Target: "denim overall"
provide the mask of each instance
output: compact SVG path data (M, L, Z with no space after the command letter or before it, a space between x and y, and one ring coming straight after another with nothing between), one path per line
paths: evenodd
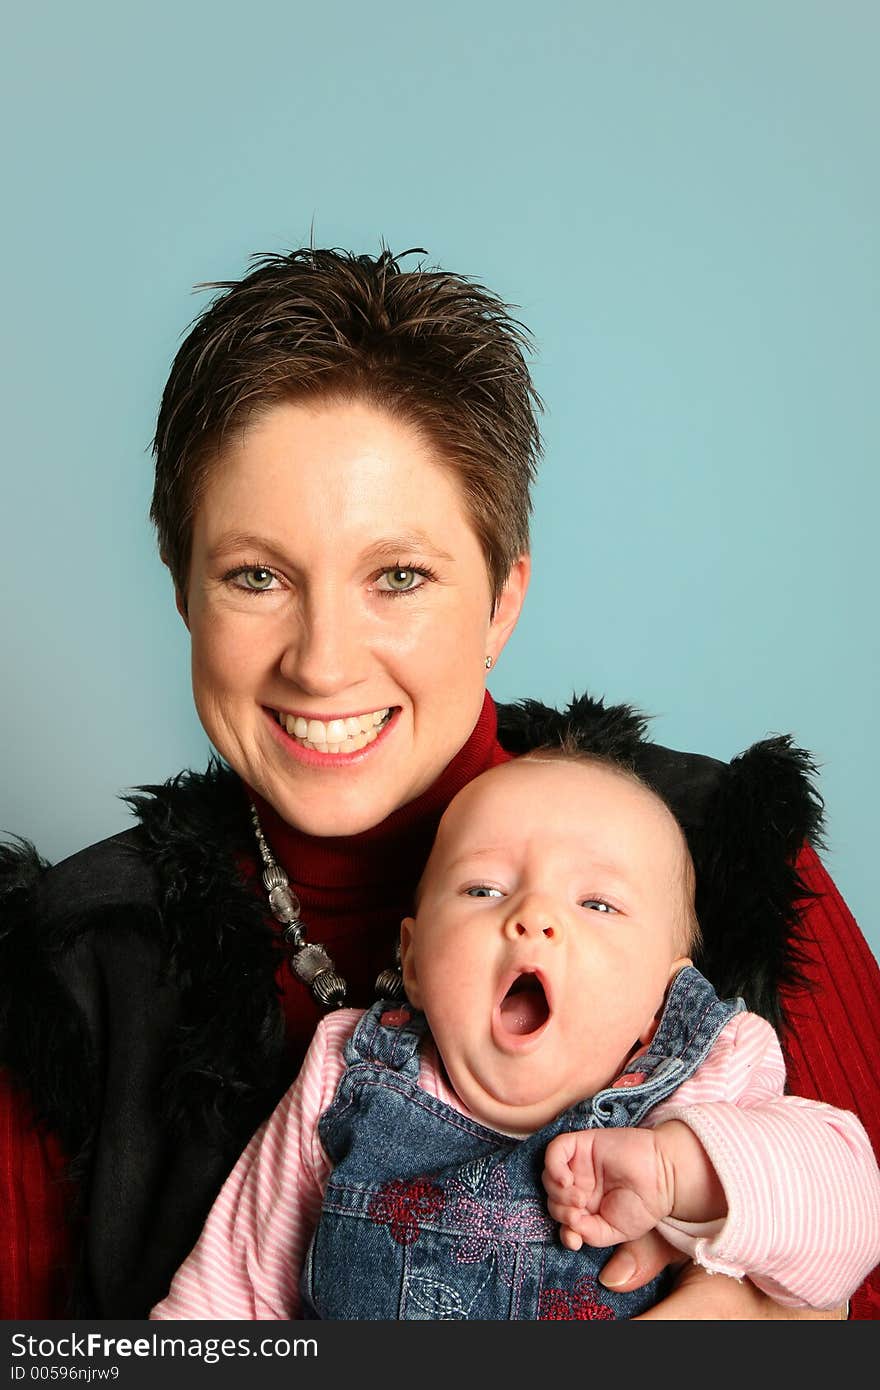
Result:
M633 1059L629 1073L523 1140L487 1129L419 1088L419 1051L426 1027L424 1016L381 1001L363 1016L346 1047L346 1067L333 1102L319 1122L319 1138L335 1166L327 1185L321 1217L301 1275L302 1317L341 1320L553 1320L629 1318L655 1303L669 1284L665 1274L633 1293L614 1293L598 1284L596 1276L611 1255L611 1248L566 1251L546 1210L541 1178L546 1144L561 1132L587 1128L637 1125L647 1111L675 1090L701 1064L723 1026L744 1007L742 1001L721 1002L697 970L688 966L673 980L660 1024L647 1051Z

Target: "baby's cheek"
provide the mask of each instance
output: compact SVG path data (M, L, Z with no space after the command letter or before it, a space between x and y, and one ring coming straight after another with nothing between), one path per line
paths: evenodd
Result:
M453 962L447 957L435 955L431 962L426 964L425 969L418 972L421 986L423 1011L427 1014L433 1032L437 1035L439 1031L452 1027L461 1019L463 1007L460 1002L466 991L462 989L462 981L460 973Z

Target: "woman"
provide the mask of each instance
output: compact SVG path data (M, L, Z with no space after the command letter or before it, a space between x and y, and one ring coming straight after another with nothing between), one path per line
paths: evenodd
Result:
M265 260L216 299L183 342L164 394L158 423L153 518L191 639L194 697L203 726L226 763L134 798L140 825L45 872L32 857L8 855L4 987L7 1132L15 1134L3 1171L12 1218L5 1316L61 1315L69 1276L59 1255L70 1188L59 1181L66 1153L76 1195L74 1309L106 1317L140 1316L162 1295L243 1143L289 1082L323 1007L368 1003L378 974L386 991L393 980L392 946L444 806L476 773L567 728L589 746L628 740L637 766L670 796L691 839L700 882L706 972L721 991L743 990L751 1006L787 1022L794 1088L858 1110L870 1132L880 1127L856 1081L854 1060L875 1048L880 986L876 965L810 848L789 862L816 821L815 804L799 773L775 801L801 810L767 825L731 812L732 775L724 765L644 744L637 716L580 700L563 716L530 704L497 714L484 684L517 620L527 587L529 491L539 447L523 335L494 295L451 274L402 272L395 261L309 250ZM774 1316L777 1310L746 1288L707 1286L690 1270L658 1316ZM737 867L700 851L710 826L731 824ZM658 1255L638 1248L639 1276ZM800 928L795 900L812 897ZM811 988L793 990L797 963Z

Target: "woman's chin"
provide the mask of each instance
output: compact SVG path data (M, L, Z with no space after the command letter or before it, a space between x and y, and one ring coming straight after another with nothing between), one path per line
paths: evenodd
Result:
M353 788L346 791L337 787L332 794L304 783L298 778L276 778L270 777L257 783L255 788L289 826L302 833L321 838L356 836L371 829L386 819L398 806L391 795L360 794Z
M292 828L317 837L348 837L373 828L411 797L408 779L394 777L400 762L394 755L394 717L366 746L349 751L325 752L306 746L279 726L276 717L267 714L257 742L260 756L253 768L241 766L235 768Z

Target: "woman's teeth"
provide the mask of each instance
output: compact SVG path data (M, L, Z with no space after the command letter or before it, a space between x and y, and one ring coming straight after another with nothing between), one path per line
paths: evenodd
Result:
M304 748L330 755L358 751L374 741L391 716L391 708L386 708L365 714L327 721L277 713L278 722Z

